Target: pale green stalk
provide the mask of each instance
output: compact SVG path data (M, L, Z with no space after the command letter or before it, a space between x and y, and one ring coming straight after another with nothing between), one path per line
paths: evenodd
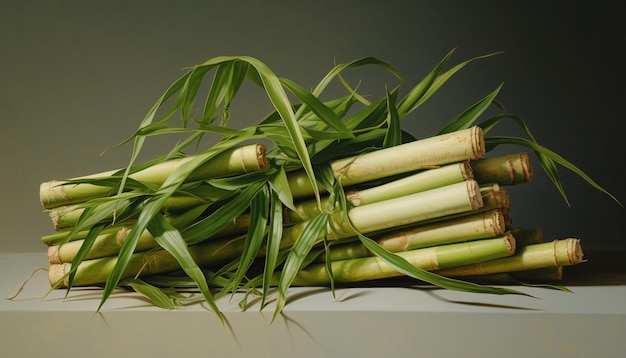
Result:
M212 158L202 165L185 180L189 182L200 180L236 175L265 169L268 163L265 157L265 146L256 144L232 148ZM115 194L111 187L85 183L63 185L66 181L57 181L53 180L40 184L40 198L42 206L47 209L83 202L92 199ZM148 167L128 176L133 180L158 186L164 183L170 174L183 165L203 155L200 154L162 162ZM120 171L110 171L75 179L89 179L108 178Z
M438 271L437 273L445 276L456 277L508 272L523 271L542 268L574 265L583 262L583 253L580 244L580 240L572 238L560 240L555 240L551 242L530 245L520 248L516 254L510 257L475 264L456 267Z
M483 212L461 217L437 222L425 225L419 225L404 229L394 229L388 233L377 235L372 237L381 247L391 252L399 252L434 246L495 237L504 234L505 230L504 218L498 210ZM375 255L359 242L353 242L330 246L330 261L334 261ZM325 260L324 256L320 256L319 260Z
M223 198L231 192L217 188L210 187L210 190L202 190L202 199L196 196L186 195L178 195L168 199L166 203L161 210L164 213L181 213L205 203L211 203ZM60 231L74 227L85 210L84 204L80 203L76 204L56 207L48 210L49 214L55 230ZM113 212L112 214L106 217L105 220L111 220L115 219ZM134 221L134 219L126 219L129 223Z
M344 187L405 173L436 167L447 164L482 158L485 152L483 131L478 127L472 127L468 129L432 137L366 153L359 155L333 161L330 163L335 177ZM294 198L304 197L312 195L313 189L303 171L288 173L289 185Z
M114 230L103 233L98 236L85 258L90 259L109 257L117 255L124 241L128 236L130 232L131 226L119 226ZM83 239L77 239L66 243L62 245L52 245L48 247L48 256L49 262L54 264L70 262L74 259L83 243ZM250 215L246 213L240 216L211 237L215 239L224 238L231 238L235 236L245 234L248 228L250 221ZM141 252L156 248L158 244L147 230L140 235L134 252ZM178 220L172 221L172 225L181 229L188 226L192 221L182 221L179 215Z
M508 256L513 254L515 250L515 242L511 235L506 235L497 238L445 245L400 252L396 253L417 268L429 271ZM333 280L337 283L357 282L396 277L403 275L378 257L366 257L360 258L336 261L331 262ZM326 285L331 281L325 262L311 265L299 271L293 283L295 286Z
M453 184L472 179L472 173L467 161L455 163L432 169L424 170L400 179L394 180L384 184L375 185L369 188L358 190L354 189L346 192L346 198L352 206L360 206L400 197L442 187ZM320 213L319 207L316 201L312 200L306 200L295 204L295 210L285 210L286 220L289 222L298 222L306 220ZM328 205L327 198L323 202L323 206Z
M532 175L532 168L530 160L528 156L525 152L521 153L477 160L469 162L474 173L475 178L480 184L493 183L497 183L500 185L513 185L530 182Z
M435 218L476 210L482 207L483 203L477 182L471 180L402 197L388 200L373 204L356 207L349 210L348 215L352 224L362 232L373 232L390 227L385 223L394 222L393 227L408 225ZM405 202L410 202L414 206L409 210L405 209Z
M410 224L425 220L461 212L476 210L482 205L479 185L474 181L467 181L437 189L350 209L348 215L350 222L346 222L342 212L336 213L329 222L326 234L327 240L335 240L355 236L357 232L366 233ZM205 243L189 246L189 250L198 266L211 266L223 263L236 258L243 252L245 235L241 237L230 239L212 240ZM178 262L166 252L156 252L136 253L131 256L128 269L123 274L132 276L140 274L162 273L179 269ZM117 261L116 257L105 258L83 261L78 268L75 278L81 278L74 285L103 283L108 277L113 262ZM282 249L294 244L309 222L303 222L285 229L280 245ZM58 280L63 276L54 276L63 272L69 272L70 264L65 263L51 271L50 281ZM323 233L316 241L322 241L324 237Z

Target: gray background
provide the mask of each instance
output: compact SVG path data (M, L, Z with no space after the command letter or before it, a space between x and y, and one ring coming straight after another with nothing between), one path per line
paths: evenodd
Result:
M523 116L539 141L575 163L625 203L623 162L625 118L623 113L625 45L624 4L617 1L549 1L511 2L487 1L192 1L34 1L4 2L0 14L0 159L1 221L0 250L8 252L46 251L38 238L53 231L38 202L39 183L98 172L126 165L131 149L127 146L100 154L132 133L161 92L182 73L181 69L219 55L251 55L266 63L279 75L311 88L334 64L373 55L393 64L405 78L407 88L419 81L451 48L458 47L451 63L500 50L503 54L468 66L425 106L403 122L407 130L419 137L426 136L504 82L499 98L509 111ZM547 240L572 236L582 238L583 248L624 248L626 210L563 169L561 174L572 205L568 207L538 167L532 183L511 189L514 224L542 228ZM248 124L270 110L266 98L249 96L243 108L233 109L233 124ZM370 93L397 83L375 68L351 72L350 79L376 83ZM145 156L168 151L170 143L152 143ZM506 126L507 134L522 135L517 128ZM509 147L506 152L516 152L521 148Z

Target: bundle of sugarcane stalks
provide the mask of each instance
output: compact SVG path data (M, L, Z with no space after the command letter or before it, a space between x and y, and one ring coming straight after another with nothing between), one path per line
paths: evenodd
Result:
M134 148L131 162L126 168L68 180L44 182L40 188L40 200L53 221L56 232L41 238L48 246L50 285L55 288L104 284L101 306L117 287L132 288L162 307L172 308L190 301L177 290L199 289L202 298L219 314L214 297L238 291L261 295L263 307L269 292L277 291L277 315L285 305L289 286L328 285L368 281L407 276L448 289L495 294L524 294L506 287L475 282L524 282L560 279L562 267L583 262L579 239L570 238L542 243L541 230L513 227L510 215L510 199L504 187L528 182L532 175L531 162L526 152L492 157L485 154L500 144L524 145L533 151L560 191L556 163L574 171L596 188L610 195L575 166L536 142L520 118L503 112L475 125L480 115L493 104L500 87L461 113L436 134L418 140L400 130L400 120L417 108L471 59L444 71L450 53L420 82L398 101L399 86L374 103L364 98L340 76L341 70L366 65L381 66L399 78L392 66L371 57L335 66L312 92L275 74L261 62L251 57L219 57L196 66L169 87L133 134ZM228 128L228 107L245 78L264 89L275 109L256 126L239 129ZM189 137L162 157L140 165L134 163L146 137L172 133L189 133ZM502 120L512 120L522 125L529 138L487 137L485 133ZM323 102L318 97L333 78L339 78L348 90L348 96ZM201 111L192 110L203 78L211 69L216 71ZM209 132L221 137L207 149L190 155L183 152L191 143L197 146ZM180 113L181 127L167 121L174 113ZM294 105L288 100L286 89L300 101Z

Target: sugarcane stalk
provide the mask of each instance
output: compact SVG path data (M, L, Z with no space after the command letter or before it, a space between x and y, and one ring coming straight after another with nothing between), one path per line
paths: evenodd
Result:
M425 225L419 225L404 229L398 229L372 237L379 245L388 251L393 252L409 251L415 249L495 237L505 233L504 217L498 210L476 213L475 214L437 222ZM375 255L357 241L330 246L330 260L334 261ZM324 256L320 256L319 260L324 260Z
M120 226L113 230L98 235L92 247L86 255L86 259L92 259L116 256L119 252L124 241L129 235L131 228L128 226ZM48 248L48 259L51 264L56 264L70 262L75 258L84 241L84 237L71 241L61 245L50 245ZM250 222L250 213L245 213L227 225L214 235L213 238L231 238L240 235L245 234ZM140 236L136 245L135 252L141 252L156 248L158 245L153 236L146 230ZM193 221L181 221L179 216L175 218L180 221L172 221L172 225L180 229L188 226Z
M411 224L435 218L439 218L454 214L473 211L483 207L483 202L477 181L467 181L398 198L383 201L378 203L351 208L348 213L351 223L362 232L372 232L388 228ZM412 211L404 209L406 201L413 203ZM389 226L388 222L393 222L394 226Z
M364 190L350 190L346 192L346 199L354 206L359 206L382 201L391 198L399 197L445 186L473 179L472 171L467 160L462 162L455 163L432 169L424 170L418 173L380 185L375 186Z
M188 182L206 179L236 175L254 171L264 170L268 164L265 154L265 146L260 144L252 144L228 150L208 160L187 178ZM92 199L115 194L110 187L84 183L64 185L65 181L53 180L40 184L40 199L42 206L46 209L83 202ZM132 174L129 177L137 181L158 185L162 184L167 178L172 173L183 164L203 154L199 154L159 163ZM110 171L77 178L75 179L91 179L104 178L114 175L117 171Z
M438 217L428 220L420 221L420 225L423 225L433 223L437 223L442 220L450 220L464 217L468 215L472 215L477 212L486 212L495 210L499 211L503 218L504 218L505 228L511 228L510 205L510 200L507 192L497 184L493 183L494 184L484 185L480 186L480 191L481 199L483 204L474 211L467 211L448 215L444 217Z
M335 213L329 221L326 236L328 240L337 240L354 236L359 232L368 233L378 230L387 229L459 212L475 210L482 205L480 189L476 181L467 181L441 188L350 209L347 214L350 221L345 220L342 212ZM234 259L243 252L245 235L240 237L212 240L188 247L198 266L212 266ZM177 261L164 250L133 253L126 274L133 276L139 274L144 275L172 271L179 268ZM105 282L111 269L116 261L117 257L107 257L99 259L85 260L79 265L75 277L75 285L94 284ZM281 249L293 245L308 222L302 222L285 229L281 242ZM49 278L51 282L59 281L64 272L68 272L70 263L63 263L50 270ZM394 211L396 216L384 211ZM317 241L323 241L323 234ZM374 215L377 211L381 215Z
M484 135L481 128L476 126L471 128L407 143L392 147L374 151L359 155L337 160L330 163L335 177L344 187L405 173L413 172L418 170L432 168L447 164L482 158L485 154ZM290 190L295 198L307 197L313 194L313 188L306 174L302 171L295 171L288 174Z
M500 185L514 185L529 182L532 177L532 168L530 160L525 151L517 154L482 159L469 162L474 173L475 178L480 184L493 183L497 183Z
M472 179L472 172L467 160L466 161L450 164L440 167L421 171L415 174L383 184L373 186L369 188L360 190L353 189L346 192L346 198L352 206L360 206L430 190ZM295 204L295 210L285 210L285 220L291 223L307 220L320 213L320 207L316 200L305 200ZM328 199L325 197L322 207L326 205Z
M549 267L566 266L578 264L583 261L583 254L579 239L569 238L561 240L556 240L539 244L528 245L522 248L514 255L510 257L468 265L456 267L438 271L437 273L445 276L456 277L477 275L497 273L522 271Z
M180 194L175 195L168 199L161 209L162 213L178 213L186 211L194 207L207 203L212 203L224 198L232 192L214 187L205 184L205 189L202 190L202 198L197 196ZM85 209L84 203L75 204L55 207L48 210L49 216L53 224L55 230L59 231L71 228L75 226ZM102 220L113 219L114 215L112 212L108 217Z
M450 244L395 253L417 268L429 271L508 256L515 252L515 240L510 234L499 237L462 243ZM331 262L333 278L336 283L347 283L389 278L403 275L377 256L352 259L335 261ZM292 284L298 286L323 285L329 284L330 280L326 263L312 264L298 272Z

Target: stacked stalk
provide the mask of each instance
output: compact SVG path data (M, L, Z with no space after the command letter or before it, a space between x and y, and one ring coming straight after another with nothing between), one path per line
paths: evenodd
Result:
M296 275L293 285L324 285L330 282L329 266L335 282L355 282L401 276L399 271L368 250L356 237L361 234L370 236L383 248L400 256L414 267L451 277L480 277L497 281L495 274L519 273L518 278L531 273L553 272L563 266L577 264L583 260L579 242L573 239L541 243L540 232L511 227L509 196L503 186L528 182L532 173L527 155L521 154L484 159L484 141L479 127L469 129L335 161L330 164L335 177L345 188L348 210L331 216L324 233L316 238L315 252L322 250L323 242L330 242L328 255L320 254ZM42 241L49 245L49 280L52 287L68 286L67 276L87 234L86 230L74 234L68 243L64 239L84 210L84 203L114 195L110 188L93 184L59 185L64 182L53 181L41 184L41 203L48 209L57 233L43 237ZM72 284L76 286L103 284L118 260L117 255L132 226L134 216L112 225L100 233L93 246L77 269ZM244 213L236 220L199 243L187 248L198 266L215 268L237 259L245 249L250 213ZM328 197L322 198L321 204L311 198L314 189L300 172L288 173L289 187L297 201L292 209L284 209L284 230L280 244L280 250L289 250L311 220L330 204ZM263 146L253 145L226 152L204 164L187 181L203 183L212 178L265 170L267 166ZM123 277L147 276L178 271L181 265L168 251L161 249L150 233L146 231L141 234ZM180 231L189 227L206 215L207 207L227 196L227 191L213 187L202 197L172 197L162 209L170 223ZM166 181L169 174L188 159L178 159L132 173L130 179L158 187ZM82 178L100 178L120 173L113 171ZM265 247L257 255L265 256ZM228 170L215 170L224 166Z

